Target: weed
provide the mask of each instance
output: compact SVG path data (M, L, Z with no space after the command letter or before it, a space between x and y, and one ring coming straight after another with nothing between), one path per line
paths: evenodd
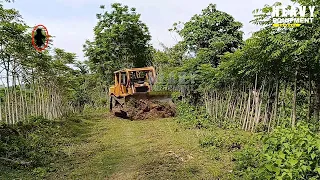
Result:
M263 144L260 148L251 146L246 148L236 156L237 163L236 170L236 174L240 177L247 179L320 179L320 167L319 169L320 158L319 154L320 150L320 138L314 133L310 129L309 125L305 124L300 124L293 128L288 128L280 127L274 130L274 132L268 135L261 136L260 140L261 140Z
M50 171L55 171L55 167L54 163L59 159L63 159L67 157L66 153L61 150L61 145L70 143L66 140L72 135L68 132L72 132L74 124L79 124L82 122L76 120L54 121L48 120L42 117L30 117L28 121L24 123L20 122L15 125L0 125L0 156L1 160L0 163L1 169L5 168L24 169L31 171L33 176L43 178Z

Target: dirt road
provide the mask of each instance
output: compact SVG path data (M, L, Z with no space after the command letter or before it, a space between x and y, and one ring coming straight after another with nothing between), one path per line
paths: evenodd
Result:
M106 115L102 117L92 120L91 132L78 138L82 138L81 143L70 145L63 150L68 152L72 160L68 165L61 167L61 171L52 175L51 179L61 178L66 179L219 179L225 179L232 167L230 157L222 155L218 160L214 159L215 155L211 151L207 151L199 146L199 139L211 132L204 130L186 129L171 119L133 121L123 120Z

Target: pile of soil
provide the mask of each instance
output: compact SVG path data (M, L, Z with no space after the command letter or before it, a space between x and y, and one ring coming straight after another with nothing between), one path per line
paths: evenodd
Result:
M127 119L134 120L144 120L148 119L165 118L174 117L176 114L176 109L175 105L171 102L165 102L145 100L134 100L132 99L127 103L125 107L120 108L120 107L116 108L115 113L116 116Z

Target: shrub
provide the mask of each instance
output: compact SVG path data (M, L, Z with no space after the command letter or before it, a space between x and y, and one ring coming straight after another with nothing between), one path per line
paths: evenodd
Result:
M59 138L61 134L61 123L47 120L42 117L33 117L29 119L29 123L24 123L20 122L13 126L5 125L0 125L0 156L2 159L1 164L6 163L5 164L10 166L17 167L23 166L34 167L40 166L48 164L53 161L57 157L63 155L58 146L59 142Z
M288 128L280 127L274 130L271 134L263 136L261 138L263 144L261 148L253 147L247 147L236 156L236 175L237 175L245 179L320 179L320 138L314 133L310 129L309 125L300 123L294 128Z
M209 137L205 137L204 139L200 140L200 143L201 147L216 147L220 148L225 146L226 145L226 141L224 140L227 140L221 137L217 137L211 136Z
M242 149L243 147L244 146L250 143L255 143L252 139L250 134L249 133L237 130L232 131L228 130L220 130L212 129L212 134L200 140L200 146L204 148L209 147L217 148L220 149L224 149L230 151Z
M210 124L210 120L208 115L206 113L204 108L198 107L199 108L190 105L187 103L181 102L177 102L177 108L178 118L179 116L178 122L184 124L188 126L191 126L195 128L208 128Z

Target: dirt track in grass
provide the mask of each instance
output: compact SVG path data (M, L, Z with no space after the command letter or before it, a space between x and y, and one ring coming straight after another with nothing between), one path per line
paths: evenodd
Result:
M139 121L132 121L115 118L109 115L105 115L92 121L95 125L91 126L92 130L90 134L86 136L88 141L66 148L75 159L69 163L73 164L60 173L52 174L51 178L84 179L219 179L227 179L229 171L232 169L232 164L230 154L220 154L219 160L214 159L217 156L210 151L206 151L199 146L199 140L212 132L206 130L186 129L171 119L159 119Z
M76 130L84 133L81 133L69 140L71 143L62 146L63 151L67 154L67 158L58 160L55 164L58 168L46 176L45 179L117 179L121 180L140 179L202 179L230 179L231 171L233 167L232 157L232 152L207 148L201 148L199 144L199 140L217 133L224 134L227 132L218 129L214 131L205 129L187 129L172 118L137 121L133 121L116 118L108 114L90 114L80 120L70 131ZM10 171L3 176L7 178L12 177L26 179L35 179L27 172Z

